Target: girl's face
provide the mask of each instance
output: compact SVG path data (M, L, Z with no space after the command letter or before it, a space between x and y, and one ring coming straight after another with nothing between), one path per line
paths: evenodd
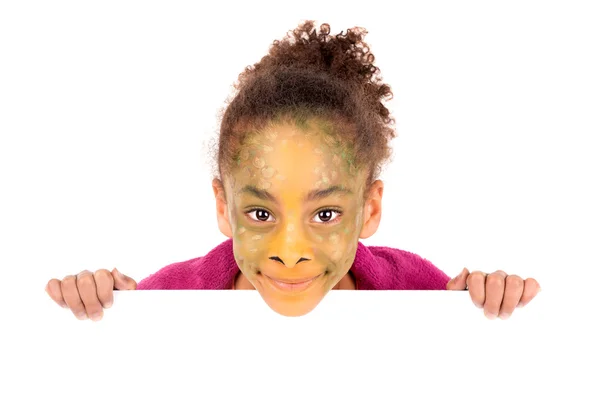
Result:
M363 194L366 174L348 165L346 155L341 148L334 146L335 138L314 127L300 128L290 124L282 124L268 129L249 139L242 149L232 175L225 177L226 211L233 239L234 256L241 271L275 312L288 316L299 316L310 312L350 269L354 259L363 222Z

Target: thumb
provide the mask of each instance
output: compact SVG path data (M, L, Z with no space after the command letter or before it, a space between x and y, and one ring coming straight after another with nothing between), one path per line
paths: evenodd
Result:
M115 268L111 271L114 281L114 290L134 290L137 288L137 284L135 280L129 277L124 275L119 271Z
M463 270L454 278L450 280L447 284L446 289L449 290L466 290L467 288L467 284L466 282L469 275L469 273L468 269L464 268L463 269Z

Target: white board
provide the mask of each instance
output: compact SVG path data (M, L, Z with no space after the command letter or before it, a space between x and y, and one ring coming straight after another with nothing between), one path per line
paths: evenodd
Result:
M589 398L583 395L598 391L591 384L597 359L592 359L591 346L598 333L575 312L568 313L542 293L526 307L516 311L509 320L487 320L471 302L466 292L406 291L331 292L313 312L303 317L284 317L272 312L255 291L140 291L115 293L115 303L101 322L78 321L70 312L53 304L45 295L35 299L40 309L38 315L20 315L7 324L9 334L3 360L8 368L5 383L0 386L0 398L34 398L47 394L54 398L70 399L135 398L261 398L265 399L340 398L429 398L451 394L456 398L499 398L518 394L517 398L553 395Z

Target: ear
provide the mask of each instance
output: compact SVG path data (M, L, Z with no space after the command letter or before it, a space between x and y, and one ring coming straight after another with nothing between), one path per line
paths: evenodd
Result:
M229 211L228 207L223 182L216 178L212 182L212 186L216 201L216 206L218 226L220 231L227 237L232 238L232 232L231 225L229 219Z
M363 227L358 238L365 239L373 235L377 230L379 226L381 218L382 210L383 182L379 180L374 181L369 189L369 194L364 204Z

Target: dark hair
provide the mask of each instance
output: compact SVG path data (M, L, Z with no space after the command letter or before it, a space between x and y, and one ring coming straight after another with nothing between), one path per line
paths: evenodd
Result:
M219 178L231 172L246 137L252 132L258 132L271 122L285 116L297 121L315 117L330 121L337 136L352 155L355 168L368 168L367 185L379 176L382 166L391 156L390 140L396 136L393 128L394 120L381 100L391 99L393 95L389 85L381 83L380 70L372 64L375 58L362 38L368 32L363 28L356 27L335 35L330 35L330 25L322 24L317 32L314 21L304 21L282 40L275 40L266 55L258 63L247 67L239 76L234 86L237 93L220 114L221 123L215 162Z

